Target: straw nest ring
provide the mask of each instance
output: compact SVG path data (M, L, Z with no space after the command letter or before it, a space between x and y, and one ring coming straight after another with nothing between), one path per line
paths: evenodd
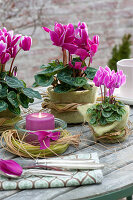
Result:
M2 133L1 140L2 147L8 151L16 155L24 157L33 158L41 158L53 156L61 154L65 152L70 144L75 145L73 146L78 146L80 141L80 135L73 135L73 136L66 130L62 130L61 133L60 138L56 141L51 141L51 143L50 147L44 150L40 150L40 145L38 144L33 144L25 142L25 138L27 133L25 135L21 136L22 135L18 133L17 130L7 130Z

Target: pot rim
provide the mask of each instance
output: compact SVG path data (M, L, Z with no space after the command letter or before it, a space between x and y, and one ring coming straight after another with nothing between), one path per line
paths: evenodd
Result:
M59 93L55 92L52 86L51 86L47 88L48 92L59 94L63 95L61 94L67 94L68 93L73 94L78 93L76 94L80 93L79 94L83 93L87 93L87 92L92 90L83 89L85 90L75 91L70 91L62 93ZM96 86L92 84L93 86L93 88L98 88Z
M118 67L127 67L125 68L130 67L128 68L132 67L133 67L133 58L129 59L123 59L118 61L117 64Z

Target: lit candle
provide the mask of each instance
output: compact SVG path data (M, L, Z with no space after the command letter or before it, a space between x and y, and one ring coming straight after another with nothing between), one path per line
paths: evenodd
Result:
M33 113L26 116L26 129L29 130L33 131L42 130L54 130L55 128L54 117L55 116L49 113Z

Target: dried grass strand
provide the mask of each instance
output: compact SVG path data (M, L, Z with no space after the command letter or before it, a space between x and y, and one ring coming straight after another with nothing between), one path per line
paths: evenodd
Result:
M42 158L47 157L48 153L49 152L45 153L45 150L40 150L40 146L37 146L24 142L25 134L21 139L18 132L16 131L18 130L7 130L3 132L1 138L1 144L4 149L16 155L24 157L33 158L31 159L38 158ZM51 144L51 145L55 145L56 148L57 146L58 151L62 148L66 149L69 145L73 145L76 147L79 145L80 141L80 134L72 136L68 131L64 130L63 129L61 138L56 141L52 141ZM58 156L58 152L57 154L53 149L50 148L46 149L46 150L55 155ZM31 153L31 150L34 150L34 152L32 151ZM60 145L64 145L63 147ZM4 143L5 140L5 145Z

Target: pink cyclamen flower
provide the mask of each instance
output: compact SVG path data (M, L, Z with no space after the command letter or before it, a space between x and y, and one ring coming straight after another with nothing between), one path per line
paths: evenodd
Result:
M21 175L23 171L22 167L16 162L12 160L6 160L0 159L0 170L5 173L8 174L14 175L21 176Z
M105 69L101 67L99 67L98 71L97 71L93 80L93 81L98 88L99 86L103 85L110 90L107 92L107 96L109 95L113 95L114 89L117 88L118 88L124 84L125 84L126 80L126 76L124 75L122 70L119 71L115 73L115 71L114 70L110 71L112 70L107 66L106 65Z
M11 58L15 58L18 52L19 52L19 44L24 51L26 51L30 50L32 39L31 41L31 37L25 36L24 35L21 42L20 40L20 45L19 43L19 41L21 38L22 37L21 34L14 34L14 31L12 30L6 31L8 30L4 27L3 29L0 29L0 63L2 64L6 64L10 59Z
M98 86L104 85L104 81L105 77L108 73L109 72L100 66L96 73L94 78L93 81L95 84L95 86L100 87Z
M77 51L74 53L79 56L80 56L81 60L83 60L87 58L88 57L90 57L90 62L92 62L92 57L94 56L98 49L99 41L99 37L98 35L94 36L93 35L93 39L91 41L88 35L88 31L87 26L83 21L83 23L79 22L78 27L75 31L75 36L74 45L75 43L78 47Z
M11 56L9 53L4 53L0 56L1 64L4 64L10 60Z
M94 44L98 44L99 46L99 37L100 36L97 35L93 36L92 43Z
M85 71L87 68L87 66L82 67L82 62L75 62L75 66L74 64L73 66L71 62L69 62L69 66L72 68L79 70Z
M0 55L4 52L6 51L7 44L3 42L5 41L1 40L0 43Z
M29 36L23 36L21 40L19 45L20 47L21 48L25 51L29 51L31 47L32 43L32 38Z
M116 77L116 82L114 84L114 88L118 88L126 83L126 77L121 69L120 71L118 70L115 75Z
M35 132L30 132L30 134L34 134L38 136L38 140L40 144L40 149L48 149L46 148L50 147L50 140L58 140L60 136L60 132L53 132L41 131L37 131Z
M74 31L74 26L72 24L64 25L63 25L59 23L55 23L54 30L55 31L53 31L46 27L43 27L44 30L50 34L51 40L53 43L53 45L61 47L68 50L72 55L76 50L77 48L77 46L73 44L74 36L75 38Z

